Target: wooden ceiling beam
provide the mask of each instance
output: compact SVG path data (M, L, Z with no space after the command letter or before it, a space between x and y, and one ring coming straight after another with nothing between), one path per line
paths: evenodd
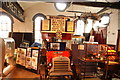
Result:
M107 3L103 2L73 2L73 4L80 5L90 6L95 7L108 7L118 9L120 9L120 2L110 2L112 3L108 2Z

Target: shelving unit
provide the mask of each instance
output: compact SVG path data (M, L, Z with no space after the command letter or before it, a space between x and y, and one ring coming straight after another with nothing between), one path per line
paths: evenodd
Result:
M56 33L56 31L40 31L43 33ZM74 34L74 32L61 32L63 33L67 33Z
M21 67L25 69L29 70L38 74L41 72L39 72L40 70L40 66L39 68L40 62L40 55L41 53L40 48L17 48L17 59L16 60L17 66Z

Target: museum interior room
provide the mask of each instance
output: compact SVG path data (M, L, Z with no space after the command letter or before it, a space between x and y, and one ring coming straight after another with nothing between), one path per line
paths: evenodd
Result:
M120 80L120 0L1 0L0 3L0 79L3 80L20 80L18 79L25 80L65 80Z

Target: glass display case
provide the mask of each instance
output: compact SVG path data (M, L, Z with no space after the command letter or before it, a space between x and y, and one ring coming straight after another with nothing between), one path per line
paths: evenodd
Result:
M5 46L5 57L6 63L10 65L14 65L15 61L14 63L14 56L15 46L15 42L13 38L4 38Z
M0 61L0 73L2 74L1 77L4 75L6 75L13 69L15 64L14 55L15 46L15 42L13 38L0 38L0 50L1 48L0 53L0 58L1 56Z

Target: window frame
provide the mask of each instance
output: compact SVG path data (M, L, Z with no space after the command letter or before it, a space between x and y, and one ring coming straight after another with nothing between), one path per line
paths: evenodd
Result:
M14 21L11 15L5 12L1 11L0 12L0 16L6 16L10 18L11 22L11 34L8 35L8 37L12 37L13 29L13 25Z
M44 14L40 13L38 13L34 15L32 19L33 23L33 42L35 42L35 19L38 17L43 17L44 19L48 19L47 18ZM41 25L40 27L40 33L41 31ZM42 24L42 21L41 22ZM41 34L42 36L42 33Z
M78 30L78 26L77 25L79 20L82 20L84 22L84 26L83 29L84 27L83 34L85 31L85 22L81 19L77 19L75 22L75 30L73 31L75 31L74 35L84 36L82 35L84 34L80 35L80 33L78 34L76 30ZM79 27L81 27L80 25ZM80 32L80 31L79 30L79 32Z

